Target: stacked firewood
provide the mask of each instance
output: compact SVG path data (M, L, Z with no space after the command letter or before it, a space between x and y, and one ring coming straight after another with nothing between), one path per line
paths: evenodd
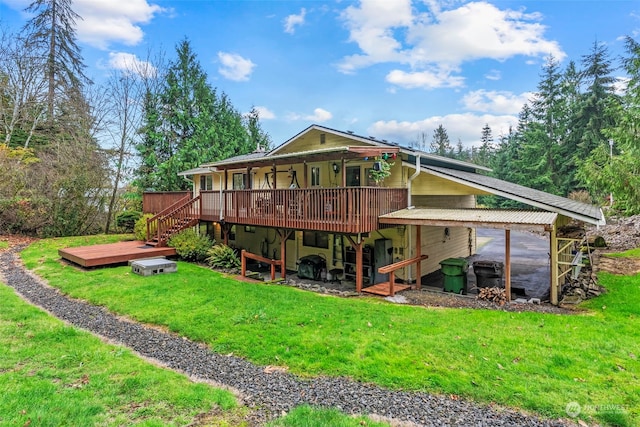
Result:
M506 293L504 288L494 287L486 287L482 288L479 288L477 299L493 302L501 306L505 304L507 300Z

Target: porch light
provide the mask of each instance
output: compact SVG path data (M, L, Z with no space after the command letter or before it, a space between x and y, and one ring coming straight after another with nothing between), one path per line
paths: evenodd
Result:
M339 166L338 164L334 162L332 165L332 166L334 173L335 174L337 175L339 171Z

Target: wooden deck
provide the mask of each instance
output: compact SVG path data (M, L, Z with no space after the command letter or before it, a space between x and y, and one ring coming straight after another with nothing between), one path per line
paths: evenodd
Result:
M132 260L165 256L175 256L176 252L174 248L164 247L155 247L147 245L141 241L127 241L125 242L60 249L57 253L64 259L70 261L84 267L93 267L125 263Z
M362 289L362 292L364 292L384 296L391 296L389 282L382 282L384 283L379 283ZM394 293L396 293L410 288L412 286L396 283L394 285Z

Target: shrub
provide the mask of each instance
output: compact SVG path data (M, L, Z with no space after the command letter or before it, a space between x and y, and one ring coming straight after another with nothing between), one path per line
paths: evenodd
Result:
M212 240L208 236L199 234L194 228L189 228L171 237L167 242L168 246L175 248L178 256L187 261L203 261L206 257L209 250L213 244Z
M134 226L134 234L136 239L138 240L147 241L147 219L151 218L155 215L151 214L145 214L137 220ZM155 235L157 228L154 222L151 226L150 231L151 235Z
M116 226L122 229L127 232L133 232L137 221L142 217L142 213L138 211L124 211L116 216Z
M211 267L225 269L230 269L239 268L241 263L240 259L234 249L224 244L220 244L212 247L207 253L206 261Z

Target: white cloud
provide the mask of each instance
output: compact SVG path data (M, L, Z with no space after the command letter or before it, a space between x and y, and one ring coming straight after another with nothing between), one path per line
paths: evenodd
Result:
M455 146L459 139L464 147L469 147L473 145L479 145L482 129L487 123L492 130L493 142L497 142L500 136L508 134L509 128L517 125L518 117L511 115L492 115L488 114L478 115L471 113L453 114L442 116L435 116L416 121L377 121L368 128L368 134L379 138L397 142L404 146L418 141L421 134L425 134L430 142L434 131L440 124L444 127L449 137L451 144Z
M447 87L460 87L464 85L464 78L457 76L453 76L448 72L444 70L439 70L431 71L427 70L419 72L407 72L400 70L394 70L386 75L386 82L409 89L416 88L423 88L427 89Z
M76 33L78 40L100 49L107 49L111 43L115 42L133 46L141 42L144 34L140 25L147 24L158 14L169 12L169 9L150 3L146 0L73 0L73 10L82 18L76 20ZM31 4L33 0L3 0L4 3L17 10L23 10Z
M427 10L419 11L420 4L405 0L385 2L377 0L362 0L358 6L348 6L341 15L350 34L349 41L356 43L360 52L344 57L338 67L341 72L352 73L361 68L382 63L404 64L407 68L401 75L397 69L395 76L400 84L409 80L426 80L424 84L412 86L428 88L460 84L460 80L453 79L452 73L459 72L463 63L483 59L502 61L518 55L537 58L552 55L560 61L566 56L556 41L548 40L544 37L546 27L540 23L542 16L536 13L526 13L521 10L500 9L494 5L484 1L470 2L458 7L445 9L449 5L444 2L426 1ZM496 78L495 73L487 78Z
M157 70L150 62L141 60L134 54L123 52L110 52L109 55L108 67L112 69L138 74L144 77L151 77L156 74Z
M363 53L350 56L344 59L339 68L342 72L349 73L354 72L356 69L383 62L401 61L403 56L401 52L402 44L395 38L394 29L409 27L412 23L411 0L380 1L376 0L362 0L360 7L350 6L344 10L341 15L350 33L349 41L356 42Z
M304 24L305 21L306 9L302 8L299 15L291 14L285 18L284 27L284 31L290 34L294 34L296 26L300 26Z
M292 113L288 115L288 119L294 121L303 120L312 122L317 123L321 123L332 119L334 115L330 112L321 108L315 108L313 114L309 115L305 115L296 113Z
M517 114L521 111L524 104L528 102L533 95L530 91L517 95L507 91L489 91L481 89L467 93L462 99L463 106L466 110L502 114Z
M497 81L502 79L502 74L499 70L493 69L486 73L484 77L489 80Z
M168 10L157 5L151 4L144 0L129 0L125 1L119 0L74 0L74 9L83 19L76 21L78 39L97 48L106 49L111 43L116 42L131 46L139 44L143 38L144 34L140 25L147 24L158 14Z
M262 106L254 106L257 111L261 120L271 120L276 118L276 115L266 107Z
M247 81L256 65L252 61L234 53L222 52L218 52L218 58L222 66L218 70L221 75L226 78L233 81Z

